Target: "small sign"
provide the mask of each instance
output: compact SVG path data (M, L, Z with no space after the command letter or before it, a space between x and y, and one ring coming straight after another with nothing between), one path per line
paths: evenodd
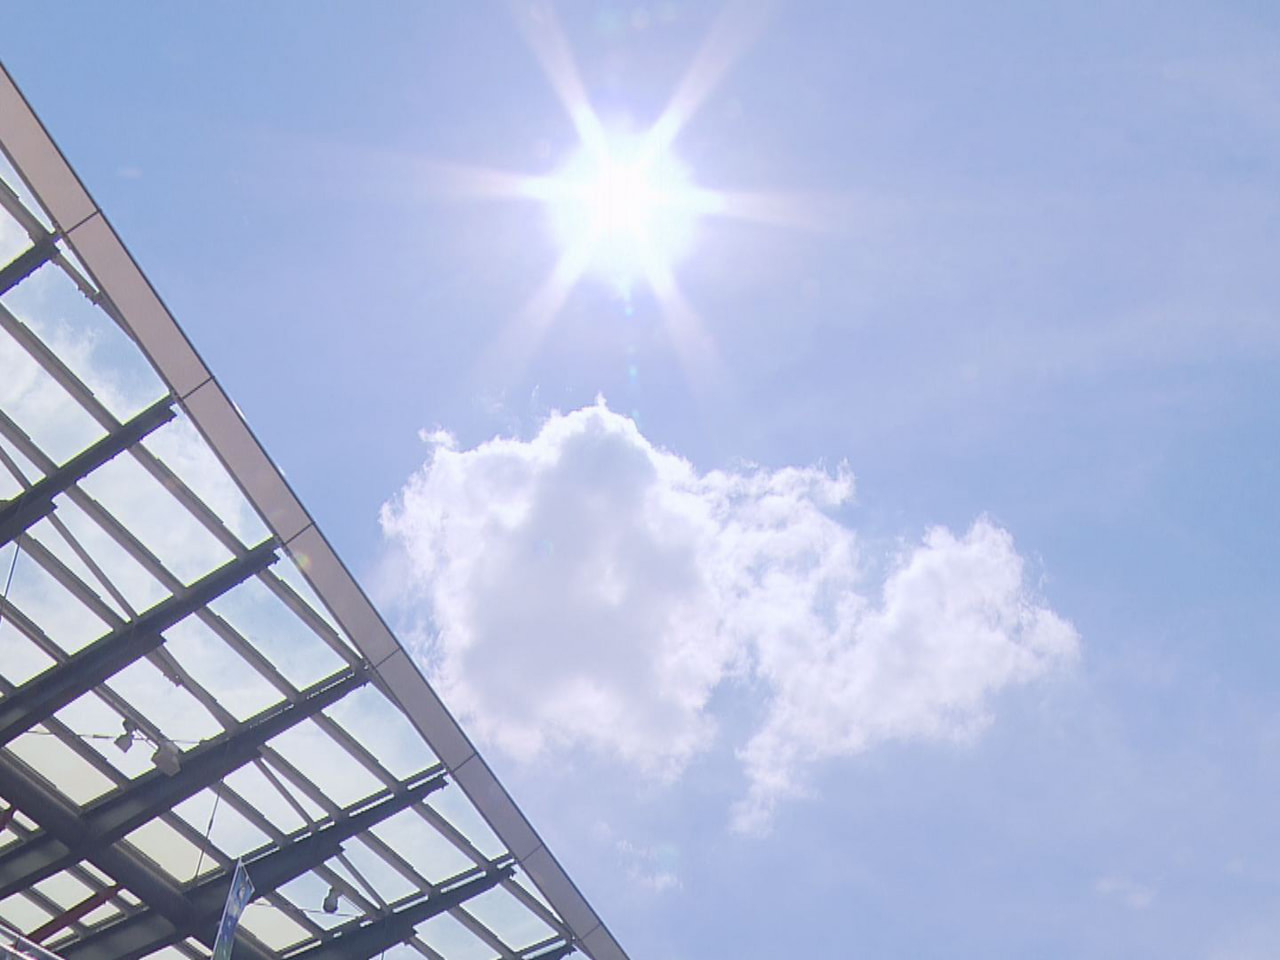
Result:
M212 960L230 960L233 948L235 931L244 908L253 897L254 885L241 861L237 860L232 880L217 933Z

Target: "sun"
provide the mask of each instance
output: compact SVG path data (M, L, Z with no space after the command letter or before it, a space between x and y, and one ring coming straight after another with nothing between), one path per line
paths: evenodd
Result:
M693 244L699 207L688 169L669 151L653 151L644 138L616 135L593 148L582 145L551 179L554 188L546 191L545 200L554 236L563 252L581 263L583 271L593 273L626 294L640 280L651 285L687 255Z
M501 357L526 358L562 310L574 289L586 279L601 281L614 291L628 316L632 314L635 291L643 286L653 296L671 343L691 373L713 368L715 348L701 318L683 294L676 269L689 257L697 241L701 221L712 216L777 225L795 225L802 208L794 195L720 190L700 185L674 149L677 139L735 61L763 29L765 4L748 0L730 0L660 114L649 127L608 127L594 109L552 6L534 1L520 14L529 44L576 132L576 141L550 173L526 174L468 165L442 165L438 168L456 193L494 199L525 199L542 205L558 254L550 273L497 339L493 352Z

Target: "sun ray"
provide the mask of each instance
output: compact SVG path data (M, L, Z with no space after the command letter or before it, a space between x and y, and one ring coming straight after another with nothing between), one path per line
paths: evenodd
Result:
M684 371L688 383L706 388L724 383L723 371L714 339L708 333L702 318L685 297L669 267L657 262L649 264L646 279L657 300L668 338Z
M699 215L716 217L805 230L821 230L830 228L839 218L832 214L846 202L842 196L775 192L712 190L694 187L688 197L688 203Z
M544 201L555 197L561 186L553 177L520 173L475 165L450 163L438 161L419 161L416 180L424 187L434 193L456 199L500 199L527 198Z
M591 251L583 245L564 250L547 278L497 336L485 354L479 366L493 370L519 370L525 367L588 265Z
M527 41L558 98L568 114L583 145L590 151L598 155L607 152L607 140L603 126L592 108L569 45L553 9L546 3L531 4L521 19Z
M591 251L586 244L580 244L564 251L545 282L526 304L520 314L522 318L540 330L544 330L559 312L572 289L585 271L590 260Z
M659 155L670 148L680 133L738 60L742 57L765 27L773 3L769 0L734 0L723 9L669 102L647 136L647 149L654 155Z

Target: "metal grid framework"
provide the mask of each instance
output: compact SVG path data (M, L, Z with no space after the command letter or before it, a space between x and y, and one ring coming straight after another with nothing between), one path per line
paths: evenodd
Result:
M561 958L578 950L595 960L627 958L524 818L342 565L128 254L5 71L0 71L0 478L0 923L70 960L208 956L235 859L243 858L259 893L243 916L234 956L254 958Z

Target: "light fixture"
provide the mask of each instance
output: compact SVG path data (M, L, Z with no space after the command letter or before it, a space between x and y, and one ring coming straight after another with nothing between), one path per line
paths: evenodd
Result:
M331 886L327 894L322 902L322 909L325 914L333 914L337 912L340 894L336 887Z
M158 744L157 748L152 757L152 763L160 770L168 776L176 776L181 768L180 752L177 746L170 740L162 739Z
M114 739L114 744L122 753L126 753L131 749L137 730L136 724L130 718L125 718L123 722L123 732Z

